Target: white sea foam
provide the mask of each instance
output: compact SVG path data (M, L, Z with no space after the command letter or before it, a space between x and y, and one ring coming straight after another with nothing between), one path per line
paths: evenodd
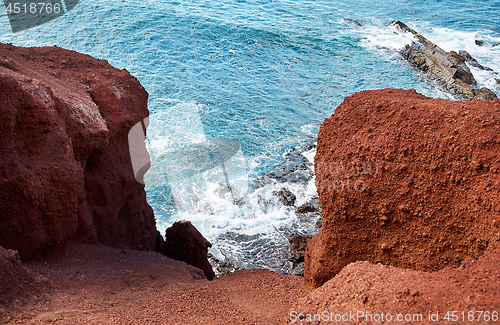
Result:
M161 233L176 221L189 220L214 245L211 252L214 257L229 261L238 267L265 267L283 271L287 266L286 260L289 234L293 232L312 233L316 231L314 218L304 222L299 221L294 208L281 205L273 192L285 188L296 196L295 206L299 206L311 200L316 194L314 178L307 183L281 183L268 177L262 186L253 187L249 184L256 181L250 177L254 169L260 167L260 161L266 157L246 157L240 148L232 157L223 163L201 172L185 173L178 173L172 163L165 161L165 157L173 157L185 154L182 150L207 141L199 114L200 105L167 99L160 99L175 105L151 116L148 131L147 147L150 153L152 167L145 176L148 195L155 195L154 202L150 202L154 208L157 219L157 227ZM314 159L315 148L302 153L311 163ZM162 192L167 192L167 187L171 197L162 196Z
M397 51L403 49L405 45L410 44L415 40L415 36L410 33L403 32L393 25L387 26L370 25L360 30L364 38L361 43L364 46L370 49L374 50Z

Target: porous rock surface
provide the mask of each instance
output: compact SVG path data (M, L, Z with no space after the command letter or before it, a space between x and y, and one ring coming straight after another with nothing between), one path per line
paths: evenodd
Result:
M200 268L204 273L208 280L214 280L215 274L208 260L208 248L212 246L194 226L188 221L179 221L174 223L171 227L167 228L165 232L166 237L164 254L169 257L178 260L183 261L190 265Z
M487 251L479 260L469 259L464 260L459 268L447 268L434 272L417 271L363 261L355 262L348 265L335 277L311 293L299 298L290 311L291 324L408 324L497 324L500 316L499 308L500 302L500 236L495 236Z
M137 80L126 71L114 68L105 61L57 47L35 48L21 48L0 43L0 167L0 244L7 248L18 250L23 261L38 257L52 257L63 254L65 245L69 238L139 249L154 249L157 236L153 211L147 203L144 187L135 180L131 163L128 144L128 133L131 127L149 115L147 108L147 93Z
M433 271L449 266L457 267L466 257L477 258L484 253L494 235L498 232L500 205L500 100L489 102L485 101L457 102L441 99L431 99L412 91L386 89L377 91L364 91L348 97L322 125L319 133L317 154L315 158L316 182L323 212L323 225L318 235L310 242L306 256L305 281L317 287L331 278L350 262L364 260L418 270Z
M308 243L305 260L305 283L318 289L306 298L299 300L291 310L305 314L325 311L338 312L365 310L376 312L422 312L426 318L429 312L452 310L497 310L500 305L500 195L500 100L490 101L477 100L462 102L428 98L411 90L384 89L375 91L364 91L348 97L322 125L318 136L318 150L315 159L316 182L323 211L323 225L318 235ZM364 323L360 320L346 323Z
M10 307L17 304L21 301L36 297L40 295L44 292L49 292L52 284L45 278L37 274L30 271L21 263L18 252L14 250L7 250L0 246L0 320Z

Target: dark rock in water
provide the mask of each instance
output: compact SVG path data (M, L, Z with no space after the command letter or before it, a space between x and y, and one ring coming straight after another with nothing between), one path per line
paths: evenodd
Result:
M311 203L305 203L297 208L297 213L304 213L315 212L316 210Z
M293 159L294 157L292 159L287 161L283 164L275 168L268 173L267 176L280 182L295 182L293 183L302 182L307 182L310 178L309 179L310 173L307 171L311 170L307 167L308 162L306 162L301 160Z
M224 261L219 260L209 253L208 256L209 261L212 266L216 271L218 277L222 277L237 270L238 268L233 265L232 263L228 262L223 250L222 249L220 250L225 259Z
M320 197L314 196L310 201L305 203L297 208L297 213L303 214L310 213L314 213L320 215L321 215L322 211L321 210L321 204L319 198Z
M350 23L351 23L356 26L358 27L362 27L363 26L358 20L349 18L346 18L345 20Z
M475 40L475 44L478 46L485 46L486 44L484 41L480 40Z
M493 44L483 40L475 40L475 44L478 46L483 47L494 47L500 45L500 43L495 43Z
M219 262L217 266L217 270L219 274L220 277L224 276L235 271L237 269L232 263L226 262Z
M308 242L315 236L311 235L304 235L292 234L289 238L290 247L289 254L289 260L292 264L292 269L291 273L297 275L303 276L304 268L304 258Z
M296 198L296 197L292 192L285 188L280 189L282 190L277 191L273 191L273 195L277 196L280 203L285 206L293 206L295 202Z
M482 70L489 71L493 71L491 68L485 67L478 63L478 61L470 55L467 51L463 50L460 50L458 54L460 56L467 62L467 64L471 66Z
M316 147L316 144L311 144L294 150L285 155L285 161L283 164L276 167L266 174L267 177L283 183L287 182L296 183L306 183L313 178L314 174L312 167L313 164L302 154Z
M401 22L397 21L391 24L397 26L401 31L412 34L418 39L410 45L407 45L400 53L405 59L420 70L438 80L445 89L460 99L470 100L474 99L493 100L497 98L495 94L490 90L486 88L478 89L474 78L469 68L466 63L466 59L453 51L447 52L428 40L424 37Z
M212 246L189 221L178 221L169 228L167 228L165 233L166 237L165 246L165 255L171 258L185 262L202 270L208 280L213 280L215 275L209 262L207 252L208 248Z

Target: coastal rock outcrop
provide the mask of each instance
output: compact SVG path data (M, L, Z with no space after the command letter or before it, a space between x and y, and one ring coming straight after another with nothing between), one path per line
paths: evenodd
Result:
M165 243L165 255L171 258L185 262L190 265L200 268L204 273L208 280L214 280L215 274L208 260L208 248L212 246L189 221L179 221L174 223L171 227L167 228L165 234L166 238Z
M23 261L38 257L51 257L63 254L65 245L69 238L115 246L154 250L158 234L152 210L147 203L144 186L135 180L129 152L128 133L131 128L149 115L147 107L147 93L137 80L126 71L113 68L108 62L57 47L35 48L23 48L0 44L0 176L0 244L7 248L18 250Z
M319 288L296 303L291 309L292 324L316 324L342 321L354 324L380 322L383 313L385 322L397 321L399 316L404 324L435 323L436 316L442 322L448 311L464 311L466 320L471 310L477 322L477 311L489 311L489 318L500 304L500 176L500 101L454 101L428 98L413 91L386 89L361 92L348 97L322 125L319 133L317 154L315 158L316 182L323 210L324 222L319 234L308 243L305 260L305 284Z
M406 60L423 72L438 80L441 85L448 91L459 99L473 100L472 99L494 100L498 97L489 88L478 88L476 81L466 63L476 61L467 53L471 60L467 59L453 51L447 52L418 33L400 21L396 21L391 25L398 27L401 32L413 34L415 39L411 45L406 45L401 54Z
M482 256L499 231L500 193L500 101L467 101L457 102L441 99L432 99L412 91L387 89L375 91L364 91L348 97L322 125L319 133L317 154L315 158L316 183L323 211L323 225L318 235L309 242L305 259L305 283L316 288L336 275L350 262L365 261L422 271L435 271L448 267L458 267L467 259L477 259Z

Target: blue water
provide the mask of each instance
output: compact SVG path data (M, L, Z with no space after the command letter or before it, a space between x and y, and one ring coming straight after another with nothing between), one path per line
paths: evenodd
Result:
M291 1L247 1L243 0L199 1L109 1L81 0L77 6L65 15L41 26L15 34L11 33L5 10L0 11L0 41L20 46L38 46L55 45L105 59L118 68L125 68L137 78L149 93L150 125L148 129L148 146L152 159L152 168L145 178L148 201L153 208L161 231L178 219L189 219L214 245L212 255L240 267L263 267L286 272L286 238L292 232L315 233L315 216L304 222L293 209L279 205L272 192L285 186L297 196L296 207L316 196L314 180L302 184L267 181L263 187L256 186L269 171L284 161L283 155L296 148L313 142L323 120L331 115L345 97L360 90L390 87L414 89L430 97L449 97L401 59L395 51L409 41L395 34L387 25L394 20L401 20L447 50L467 50L482 64L500 72L500 47L477 47L474 42L477 38L493 45L500 42L500 1L372 1L368 2L295 0ZM164 157L206 142L210 138L228 138L238 141L239 151L223 165L187 176L173 171L172 162L166 162ZM473 71L481 86L488 86L500 95L499 86L489 72ZM304 154L312 161L314 149Z

